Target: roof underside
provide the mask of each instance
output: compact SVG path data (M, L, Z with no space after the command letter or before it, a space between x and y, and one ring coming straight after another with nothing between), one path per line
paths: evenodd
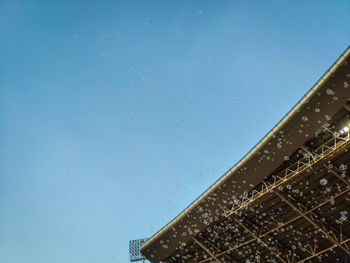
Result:
M334 262L335 257L345 255L347 242L343 237L350 238L350 229L346 219L342 224L336 222L350 205L349 185L349 175L343 172L344 167L350 166L349 142L343 138L347 134L337 134L336 138L333 133L349 123L350 77L350 51L349 47L330 69L301 100L248 154L178 216L142 246L141 251L151 262L209 262L213 260L220 262L240 262L248 260L255 262L279 261L284 262L296 262L314 255L309 260L317 259L322 255L322 262ZM334 142L339 148L322 156L318 151L316 160L312 152L327 149L328 145L321 147L319 146ZM301 164L308 160L313 164L300 171ZM327 184L321 186L320 179L327 179ZM263 193L264 187L275 191L266 191L260 196L255 193ZM304 217L298 212L307 213L310 209L314 209ZM244 207L241 203L242 199L247 203ZM295 173L288 173L287 167ZM333 232L338 237L334 241ZM295 261L290 261L294 255ZM329 249L336 244L335 248Z

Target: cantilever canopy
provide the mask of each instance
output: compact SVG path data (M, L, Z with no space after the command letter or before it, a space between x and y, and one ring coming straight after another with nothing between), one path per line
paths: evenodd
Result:
M236 245L245 249L243 253L248 261L250 252L256 258L266 257L265 260L256 262L266 262L269 254L281 262L296 262L287 257L292 248L284 248L286 252L281 253L276 251L277 246L268 244L273 238L262 241L255 230L251 232L254 221L262 225L268 221L258 222L252 214L248 215L246 211L254 212L254 208L242 207L241 202L264 189L263 182L273 179L275 175L282 173L297 162L301 152L308 154L324 143L325 139L332 139L326 134L340 129L349 118L350 84L350 46L311 89L259 143L234 166L174 219L149 239L141 248L141 253L152 262L203 262L211 260L218 262L239 262L243 260L242 252L238 252ZM249 247L242 243L247 243L248 238L238 235L232 239L233 234L227 235L229 228L232 233L239 232L249 233L252 238L266 248L265 255L256 255L252 249L259 249L255 246ZM347 244L342 245L343 240L337 240L338 244L328 240L335 247L343 247L342 252L346 251ZM242 216L250 217L249 228L242 223ZM320 247L324 248L322 253L327 253L334 250L326 248L326 244L319 243ZM263 210L264 204L258 202L255 209ZM273 208L266 208L265 214L274 214ZM232 248L232 255L222 253L228 248ZM312 222L308 221L309 229L317 228ZM332 189L339 188L339 182L332 181L334 185ZM277 206L278 202L270 197L272 206ZM332 157L338 156L340 152L333 152ZM321 255L312 250L314 257ZM293 179L294 184L302 184L302 181L298 182ZM289 212L296 211L291 203L292 207ZM283 204L288 204L289 200L284 200ZM328 231L322 234L327 238ZM324 171L320 168L319 175ZM323 139L317 138L320 134ZM303 247L301 254L305 252ZM343 147L348 147L344 143ZM284 198L283 194L280 198ZM234 218L230 218L232 214Z

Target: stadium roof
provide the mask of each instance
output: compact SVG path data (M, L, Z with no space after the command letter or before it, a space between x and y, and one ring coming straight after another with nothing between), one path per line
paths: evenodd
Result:
M336 163L344 168L350 158L347 154L348 144L347 130L339 132L349 122L350 100L350 46L320 79L271 131L234 166L174 219L149 239L141 248L141 253L152 262L207 262L211 261L222 262L249 262L253 257L258 262L304 262L300 258L316 258L331 252L335 255L343 255L349 252L348 241L343 238L349 230L349 224L341 224L341 231L333 225L335 212L330 213L326 203L337 195L333 190L338 189L346 196L350 188L349 180L339 168L325 167L325 165ZM296 227L307 236L316 231L314 239L317 245L310 245L310 251L304 247L306 240L298 239ZM337 213L346 213L350 206L347 197L337 207ZM322 210L319 206L323 201L326 209L322 217L313 210L308 212L307 208ZM317 200L317 193L325 191L325 200ZM334 173L336 179L325 179L325 174ZM289 234L282 233L280 224L285 224ZM320 221L324 222L333 221L326 227L320 226ZM322 235L320 242L316 235ZM338 233L338 237L333 237L333 233ZM331 148L334 142L337 148ZM308 195L302 196L303 190ZM298 253L294 253L298 249L302 249ZM327 184L327 190L322 188ZM292 236L295 243L291 243ZM293 219L293 214L298 216ZM298 199L304 200L305 204Z

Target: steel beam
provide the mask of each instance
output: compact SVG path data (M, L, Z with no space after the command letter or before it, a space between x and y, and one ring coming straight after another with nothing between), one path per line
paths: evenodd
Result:
M312 220L307 216L306 216L304 212L300 211L300 209L298 208L291 202L281 193L279 191L275 191L275 194L280 198L299 214L301 216L307 221L315 227L320 232L324 234L329 241L330 241L343 250L348 254L350 254L350 250L346 248L337 240L329 235L328 232L323 229L319 226Z
M350 133L348 133L346 137L342 138L343 139L337 142L337 138L333 138L329 140L320 146L311 153L307 158L307 160L304 158L299 160L278 174L273 178L272 182L264 182L261 187L261 191L253 190L250 197L248 197L242 200L241 204L234 206L230 209L224 211L226 218L233 214L246 207L258 199L267 194L279 186L293 179L298 176L307 169L320 161L325 159L338 150L347 145L350 141Z
M298 263L302 263L306 261L311 259L312 258L320 255L324 253L337 247L337 245L333 244L332 246L328 248L321 251L312 253L312 255L308 257L297 262ZM350 237L349 239L342 241L341 244L344 245L348 242L350 242Z
M336 229L330 224L326 221L323 221L322 225L323 225L328 229L332 231L334 233L339 235L340 238L342 234L343 233L339 233L337 229ZM297 199L292 196L289 196L289 200L290 198L294 203L298 203L302 209L306 210L305 211L304 214L307 210L307 208L305 204L301 203L301 201ZM322 216L316 212L314 211L309 212L309 213L311 217L312 216L316 218L321 218ZM346 236L345 238L347 238Z
M235 263L237 262L228 255L227 254L223 254L223 256L229 259L231 260L229 261L233 261L231 262ZM220 252L220 249L214 245L212 243L211 246L215 249L216 249L217 252ZM216 255L217 257L219 256L217 255Z
M275 227L267 231L260 235L260 237L263 237L278 229L290 224L295 221L303 217L299 215L291 219L286 222L279 224ZM240 244L230 245L230 248L218 254L217 255L217 256L221 256L230 252L243 246L251 243L257 240L257 238L253 238ZM306 215L313 212L317 209L329 203L330 199L327 199L321 203L305 212L303 213ZM335 199L349 192L350 188L348 188L332 197ZM199 262L197 263L203 263L208 261L211 259L206 259Z
M280 259L281 262L286 263L287 263L280 255L278 248L276 248L277 252L273 250L253 232L247 227L238 219L234 217L233 219L243 228L251 235L257 240L261 240L259 241L273 254Z
M346 179L342 177L335 171L333 170L335 169L329 168L326 164L322 165L331 172L329 173L331 173L344 183L349 187L350 187L350 182L346 180Z
M211 259L215 259L216 262L220 263L222 262L218 259L217 258L210 250L195 238L192 239L204 250L213 258Z
M286 250L291 250L288 248L283 244L275 237L272 237L267 234L263 235L258 234L261 239L262 237L271 238L275 239L275 240L282 248ZM261 233L261 229L251 221L247 218L243 216L241 218L246 221L255 228L255 229L260 231ZM289 263L289 259L287 255L287 259Z

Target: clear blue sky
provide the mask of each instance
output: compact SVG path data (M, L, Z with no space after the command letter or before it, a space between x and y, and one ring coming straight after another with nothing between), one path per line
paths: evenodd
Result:
M36 1L2 0L0 8L1 47L0 78L0 263L95 263L128 262L128 240L151 236L178 214L253 147L313 85L350 43L350 1L164 1Z

